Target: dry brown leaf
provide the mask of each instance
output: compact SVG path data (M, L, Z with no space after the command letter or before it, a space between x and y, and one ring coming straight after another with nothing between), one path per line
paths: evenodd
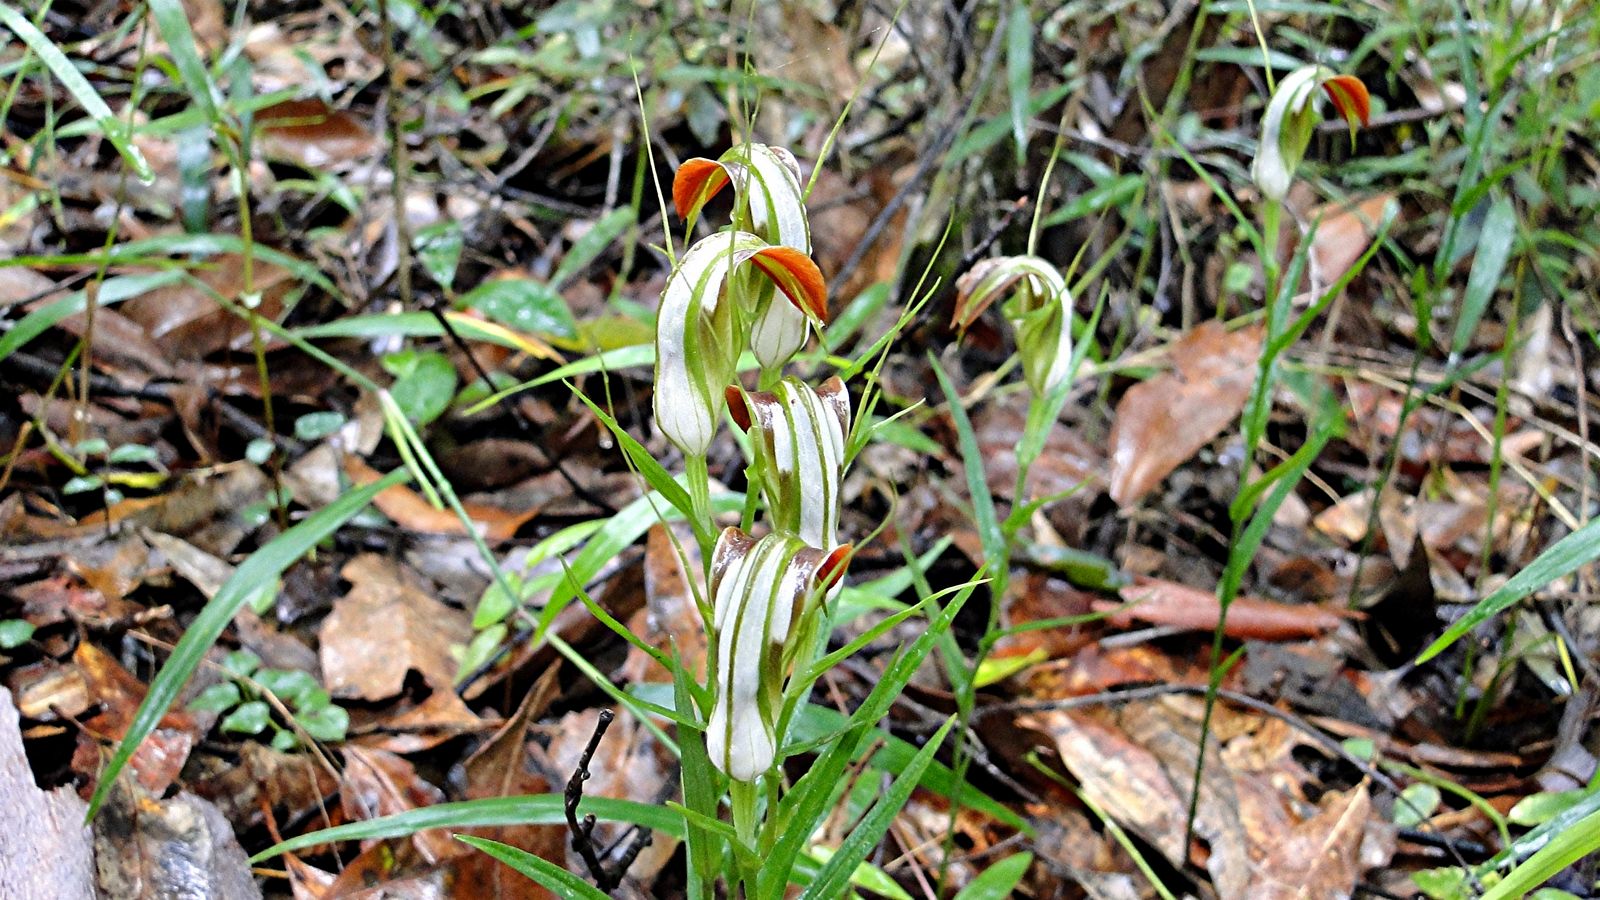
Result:
M1120 507L1130 507L1157 486L1164 478L1235 421L1248 398L1255 374L1255 364L1261 348L1262 330L1257 325L1229 333L1220 323L1209 320L1178 341L1171 350L1175 370L1129 388L1118 404L1111 433L1110 494Z
M1177 865L1192 862L1210 873L1220 900L1242 900L1255 896L1248 890L1254 864L1295 823L1286 806L1303 772L1281 766L1259 772L1229 767L1224 751L1230 740L1250 738L1262 725L1261 717L1218 707L1207 752L1195 824L1195 836L1204 841L1185 847L1184 838L1204 703L1198 697L1169 697L1160 700L1133 702L1118 708L1082 712L1054 710L1023 717L1019 723L1053 737L1062 760L1087 795L1123 825L1136 831Z
M628 621L629 628L661 651L670 655L675 647L684 665L699 678L703 675L707 649L704 627L683 573L683 564L698 572L701 565L698 545L687 531L668 532L666 525L656 524L647 534L644 574L646 605ZM672 683L672 676L651 657L636 648L630 647L621 674L629 682ZM686 561L680 564L677 547L682 549Z
M422 779L410 762L394 754L346 745L343 750L345 765L340 801L344 814L354 821L361 821L443 803L446 798L440 789ZM464 853L467 848L452 839L444 829L428 829L410 835L411 842L430 864ZM363 842L364 850L374 842Z
M216 295L236 303L246 291L244 258L234 253L211 257L193 273L202 286L185 281L128 300L119 307L121 314L142 326L170 360L200 360L224 348L245 349L250 346L250 329L245 321L217 304ZM257 309L263 317L276 320L283 311L283 300L297 282L287 269L259 257L251 262L249 287L262 298Z
M1085 485L1098 483L1106 465L1100 451L1058 422L1047 436L1044 450L1028 472L1027 495L1031 499L1070 493ZM1010 498L1016 489L1016 449L1021 441L1025 424L1025 414L1018 403L1001 403L992 398L974 412L974 428L985 463L984 470L991 492L997 496Z
M583 784L585 796L604 796L657 805L672 795L675 779L670 779L667 753L627 710L618 712L590 763L591 778ZM528 743L528 751L538 768L552 781L564 784L577 766L597 722L598 710L585 710L567 714L556 723L535 727L550 737L548 748L541 748L538 742ZM648 883L666 864L676 851L677 841L658 833L628 871L642 883ZM595 831L595 844L605 847L622 836L629 828L619 823L602 823Z
M1160 579L1142 577L1119 592L1128 607L1102 600L1094 604L1095 610L1110 612L1109 622L1124 628L1134 621L1198 631L1214 631L1220 614L1220 606L1215 593ZM1355 612L1332 610L1318 606L1279 603L1250 597L1237 597L1230 605L1225 626L1226 635L1239 639L1262 640L1291 640L1315 637L1336 628L1346 619L1359 617Z
M531 768L526 748L529 725L546 711L557 694L560 668L553 665L526 695L512 718L465 762L467 799L477 799L542 793L551 790L551 781ZM541 900L553 896L547 890L482 853L463 858L458 865L485 898ZM521 825L470 829L467 833L508 844L565 867L567 859L565 827Z
M441 603L412 583L396 563L368 553L347 562L340 574L353 584L349 594L335 601L331 613L323 620L318 634L324 685L335 696L379 701L401 693L408 671L416 670L436 692L450 693L457 666L450 648L467 643L473 634L465 613Z
M293 163L309 170L320 170L335 164L359 160L371 156L379 147L378 141L365 124L347 111L333 109L320 99L312 98L279 102L256 113L257 145L264 158Z
M1393 198L1393 194L1383 193L1362 200L1348 203L1330 203L1312 209L1305 218L1305 227L1318 223L1309 254L1309 272L1313 291L1320 293L1344 276L1369 246L1382 219L1385 207Z
M1371 823L1371 803L1366 785L1362 784L1343 794L1331 793L1324 798L1321 810L1313 817L1296 825L1271 848L1266 857L1259 862L1251 879L1250 896L1264 900L1340 900L1351 896L1363 871L1362 844Z
M111 657L86 641L79 644L73 655L74 661L84 676L90 698L99 706L100 712L82 723L88 732L102 741L120 741L124 736L148 688ZM198 728L193 717L179 710L170 710L161 718L157 727L138 747L129 762L140 786L153 794L161 794L177 779L198 737Z
M416 531L435 534L466 534L466 529L452 510L436 508L415 491L403 485L396 485L379 493L373 502L378 509L403 527ZM502 541L511 538L523 524L539 513L537 508L517 512L470 502L462 502L462 508L488 541ZM346 474L358 487L370 484L380 479L382 475L354 456L346 456L344 464Z

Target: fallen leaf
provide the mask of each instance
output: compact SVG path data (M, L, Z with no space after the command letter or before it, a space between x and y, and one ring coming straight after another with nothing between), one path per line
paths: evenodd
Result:
M286 268L259 257L251 262L249 285L246 284L244 258L238 254L218 254L193 270L197 283L185 281L157 289L119 305L120 314L139 324L162 351L166 359L198 361L226 348L241 350L250 348L251 332L248 323L216 302L218 296L236 303L248 292L261 295L257 309L262 316L275 321L283 312L285 299L298 282Z
M401 694L408 671L417 671L436 692L450 692L457 669L451 646L467 644L473 634L464 612L451 608L423 592L396 563L371 553L354 558L342 568L341 575L353 585L348 594L336 601L318 631L324 685L335 696L376 701Z
M379 147L378 141L367 126L346 110L334 110L320 99L310 98L277 103L256 112L256 144L264 158L289 162L309 170L322 170L334 164L354 161L370 157Z
M591 776L584 784L584 795L627 799L648 804L660 804L673 795L677 779L669 777L668 754L628 711L620 710L615 717L589 765ZM528 744L528 751L540 771L553 783L564 785L575 770L597 722L598 710L571 712L553 724L536 728L550 738L547 749L535 742ZM629 875L646 884L667 864L676 851L678 841L657 834L629 869ZM595 830L595 845L607 847L630 832L630 827L619 823L601 823Z
M119 741L125 735L146 692L146 686L125 669L113 658L86 641L78 644L72 659L83 673L89 695L99 706L99 712L83 722L85 729L95 737L105 741ZM171 710L162 716L157 727L147 736L134 753L129 764L142 788L153 794L161 794L177 779L198 737L198 728L192 716L179 710Z
M703 676L707 650L704 626L684 575L683 565L697 572L701 569L700 553L692 535L682 528L668 532L666 525L656 524L647 534L644 564L645 605L628 620L629 628L659 650L670 656L675 648L683 663L697 678ZM654 658L631 646L620 674L631 683L672 683L672 677ZM680 546L684 555L681 562L678 553Z
M342 810L352 821L361 821L443 803L445 799L443 791L421 778L411 763L394 754L347 745L342 749L345 763L340 798ZM430 864L464 853L464 845L454 841L444 829L429 829L413 833L409 840ZM375 842L363 842L364 849L372 847Z
M1312 209L1303 222L1307 230L1315 222L1317 226L1310 249L1309 266L1312 290L1319 294L1345 275L1369 246L1384 215L1385 206L1395 198L1392 194L1382 193L1359 201L1325 204Z
M435 507L415 491L403 485L396 485L379 493L373 502L378 509L403 527L416 531L435 534L466 534L466 529L452 510ZM502 541L512 538L519 528L540 512L535 508L518 512L464 501L462 506L467 515L488 541ZM354 456L346 456L344 466L347 475L358 487L370 484L380 479L382 475Z
M1109 623L1124 628L1134 621L1198 631L1214 631L1220 615L1220 606L1215 593L1160 579L1142 577L1119 592L1128 606L1105 601L1095 601L1094 609L1109 612ZM1285 604L1248 597L1236 597L1230 605L1225 626L1227 636L1239 639L1268 640L1290 640L1316 637L1339 626L1345 619L1360 618L1358 613L1302 604Z
M1339 900L1352 896L1357 882L1366 868L1362 858L1362 844L1371 823L1371 801L1366 785L1362 784L1344 794L1331 793L1323 798L1322 808L1315 816L1293 826L1256 866L1250 882L1249 896L1263 900Z
M1171 350L1175 370L1129 388L1117 405L1111 435L1110 496L1123 509L1138 502L1163 479L1236 420L1248 398L1255 376L1255 364L1261 348L1262 328L1256 325L1229 333L1220 323L1209 320L1178 341Z
M559 667L552 666L527 694L513 716L465 762L467 799L475 799L544 793L552 789L550 781L531 767L526 748L530 724L545 712L558 692ZM476 853L463 858L457 865L484 898L540 900L553 896L549 891L483 853ZM471 829L467 833L508 844L565 867L567 862L567 829L558 825L524 825Z
M1196 755L1198 724L1159 703L1142 702L1114 711L1049 711L1023 717L1019 723L1053 737L1062 762L1087 795L1123 826L1138 833L1175 864L1200 863L1211 873L1219 898L1243 900L1250 875L1249 835L1242 819L1246 791L1271 790L1270 786L1235 777L1222 763L1215 740L1209 747L1194 833L1209 844L1209 855L1185 844L1185 828ZM1286 827L1289 818L1277 804L1276 817Z

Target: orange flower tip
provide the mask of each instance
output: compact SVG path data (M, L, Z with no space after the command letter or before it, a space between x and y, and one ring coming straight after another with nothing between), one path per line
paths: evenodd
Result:
M816 577L818 586L823 590L828 590L844 575L853 551L852 545L846 544L832 550L818 567Z
M750 413L743 389L737 385L731 385L725 388L725 398L729 412L734 421L742 431L748 431L751 424Z
M823 324L828 322L827 286L821 272L810 256L796 248L778 246L765 248L757 252L752 261L769 276L795 306L810 317Z
M1339 112L1347 121L1358 120L1364 128L1370 124L1371 99L1364 84L1358 77L1351 75L1336 75L1326 80L1322 86Z
M726 172L718 162L703 158L692 158L681 164L674 176L672 190L674 206L680 218L688 219L695 209L717 193L727 182Z

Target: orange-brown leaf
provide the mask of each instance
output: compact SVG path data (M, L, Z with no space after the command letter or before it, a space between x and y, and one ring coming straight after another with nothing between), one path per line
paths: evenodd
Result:
M1112 612L1108 619L1115 626L1125 627L1136 621L1152 624L1199 631L1214 631L1221 613L1215 593L1160 579L1142 578L1119 592L1129 606L1106 601L1096 602L1095 610ZM1229 637L1248 640L1291 640L1315 637L1335 628L1345 619L1357 617L1355 613L1334 611L1318 606L1279 603L1248 597L1235 598L1229 609L1224 631Z

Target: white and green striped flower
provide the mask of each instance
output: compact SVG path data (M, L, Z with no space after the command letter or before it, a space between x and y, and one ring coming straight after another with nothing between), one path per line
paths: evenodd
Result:
M706 732L706 750L716 768L738 781L753 782L773 766L777 750L776 721L782 703L784 651L804 615L808 599L841 577L850 549L847 545L828 552L809 547L795 537L774 533L757 540L737 528L728 528L720 535L712 557L711 589L714 600L712 634L716 655L716 694Z
M757 143L735 145L717 161L696 157L682 164L675 175L673 187L674 204L691 229L706 202L731 182L736 192L735 224L751 228L772 245L790 247L807 254L811 252L809 224L800 183L798 163L789 151ZM782 367L804 344L810 330L806 310L777 299L768 285L750 282L751 348L763 368ZM824 309L818 319L826 319Z
M843 383L836 375L815 390L794 377L780 382L773 391L746 392L736 386L727 389L729 408L736 423L750 433L753 462L766 500L769 521L776 530L795 535L809 545L828 551L836 545L846 440L851 416L848 393Z
M995 300L1008 297L1001 310L1013 326L1026 380L1034 392L1042 396L1054 389L1069 372L1072 353L1070 321L1072 300L1062 275L1054 266L1035 256L1014 256L981 260L957 281L957 297L954 324L963 331Z
M1309 65L1296 69L1280 81L1268 104L1256 155L1251 167L1251 177L1263 196L1281 203L1287 195L1295 173L1305 153L1318 119L1315 100L1318 87L1325 91L1349 126L1353 142L1357 124L1368 124L1370 112L1370 97L1363 83L1356 76L1336 74L1325 66Z
M765 276L795 305L807 310L826 309L826 290L820 271L807 255L793 248L772 246L751 233L732 231L709 236L689 247L668 279L658 311L654 408L657 426L685 455L704 456L714 434L724 401L723 388L729 383L744 342L738 309L722 300L730 275L748 263Z

